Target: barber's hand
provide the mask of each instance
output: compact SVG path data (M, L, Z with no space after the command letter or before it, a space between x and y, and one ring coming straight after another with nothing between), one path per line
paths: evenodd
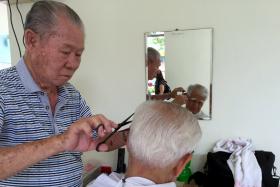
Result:
M188 100L186 95L179 95L175 96L175 99L173 101L173 103L180 105L182 105L187 104L187 100Z
M178 94L178 92L185 92L185 91L182 87L178 87L174 89L173 89L171 93L171 98L175 98Z
M62 145L64 149L64 151L74 151L83 152L93 150L95 150L100 138L101 138L112 132L112 128L116 128L117 126L116 124L102 115L97 115L90 117L81 119L72 124L63 134L59 135L61 137L59 137L62 141ZM105 126L100 126L98 129L98 138L96 139L93 138L93 131L99 124L103 124ZM106 151L108 150L108 146L104 144L99 147L99 151Z
M124 129L126 130L119 131L112 136L106 143L108 146L108 150L106 151L110 151L118 149L126 145L127 144L127 140L129 135L129 130L131 129Z

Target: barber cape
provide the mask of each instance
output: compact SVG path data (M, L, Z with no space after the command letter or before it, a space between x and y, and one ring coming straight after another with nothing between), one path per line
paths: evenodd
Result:
M193 115L198 119L201 120L205 119L206 120L207 120L211 119L209 115L206 114L202 111L199 112Z
M150 180L140 177L132 177L126 178L124 181L124 175L122 175L114 172L109 175L109 176L105 174L101 174L97 179L91 182L86 186L89 187L143 187L141 186L150 187L176 187L176 184L173 182L161 184L156 184Z

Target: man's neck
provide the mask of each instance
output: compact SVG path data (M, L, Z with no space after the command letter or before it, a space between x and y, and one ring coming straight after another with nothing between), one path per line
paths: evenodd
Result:
M40 88L47 93L51 95L56 95L57 93L57 87L55 86L50 85L45 82L45 81L40 78L40 75L36 75L38 74L35 72L31 62L31 60L28 55L24 55L24 61L28 70L30 73L33 79Z
M148 179L152 181L157 184L162 184L166 183L174 181L173 180L173 176L169 173L171 173L169 168L160 168L152 167L145 165L144 165L139 161L129 159L128 169L127 170L126 175L125 173L126 178L133 177L140 177Z
M58 96L58 90L56 86L54 86L47 84L44 80L40 79L40 75L37 75L35 71L33 69L31 61L27 54L24 57L24 61L33 79L36 83L43 91L47 93L51 107L52 112L56 111L55 110L56 105Z

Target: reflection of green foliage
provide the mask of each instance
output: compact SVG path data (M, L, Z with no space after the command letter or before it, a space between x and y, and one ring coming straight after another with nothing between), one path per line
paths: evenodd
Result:
M152 87L148 87L148 91L149 95L154 95L155 93L155 89L153 85Z
M164 37L155 37L152 39L152 43L155 45L159 46L161 48L158 50L163 50L164 48Z

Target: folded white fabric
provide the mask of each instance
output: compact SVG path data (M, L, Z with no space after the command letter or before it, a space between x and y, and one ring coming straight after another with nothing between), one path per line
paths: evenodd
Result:
M261 169L254 154L251 140L250 140L239 138L235 139L220 140L218 141L213 149L213 152L223 151L224 152L232 153L227 162L233 174L235 185L234 187L261 187L262 185L262 174Z

